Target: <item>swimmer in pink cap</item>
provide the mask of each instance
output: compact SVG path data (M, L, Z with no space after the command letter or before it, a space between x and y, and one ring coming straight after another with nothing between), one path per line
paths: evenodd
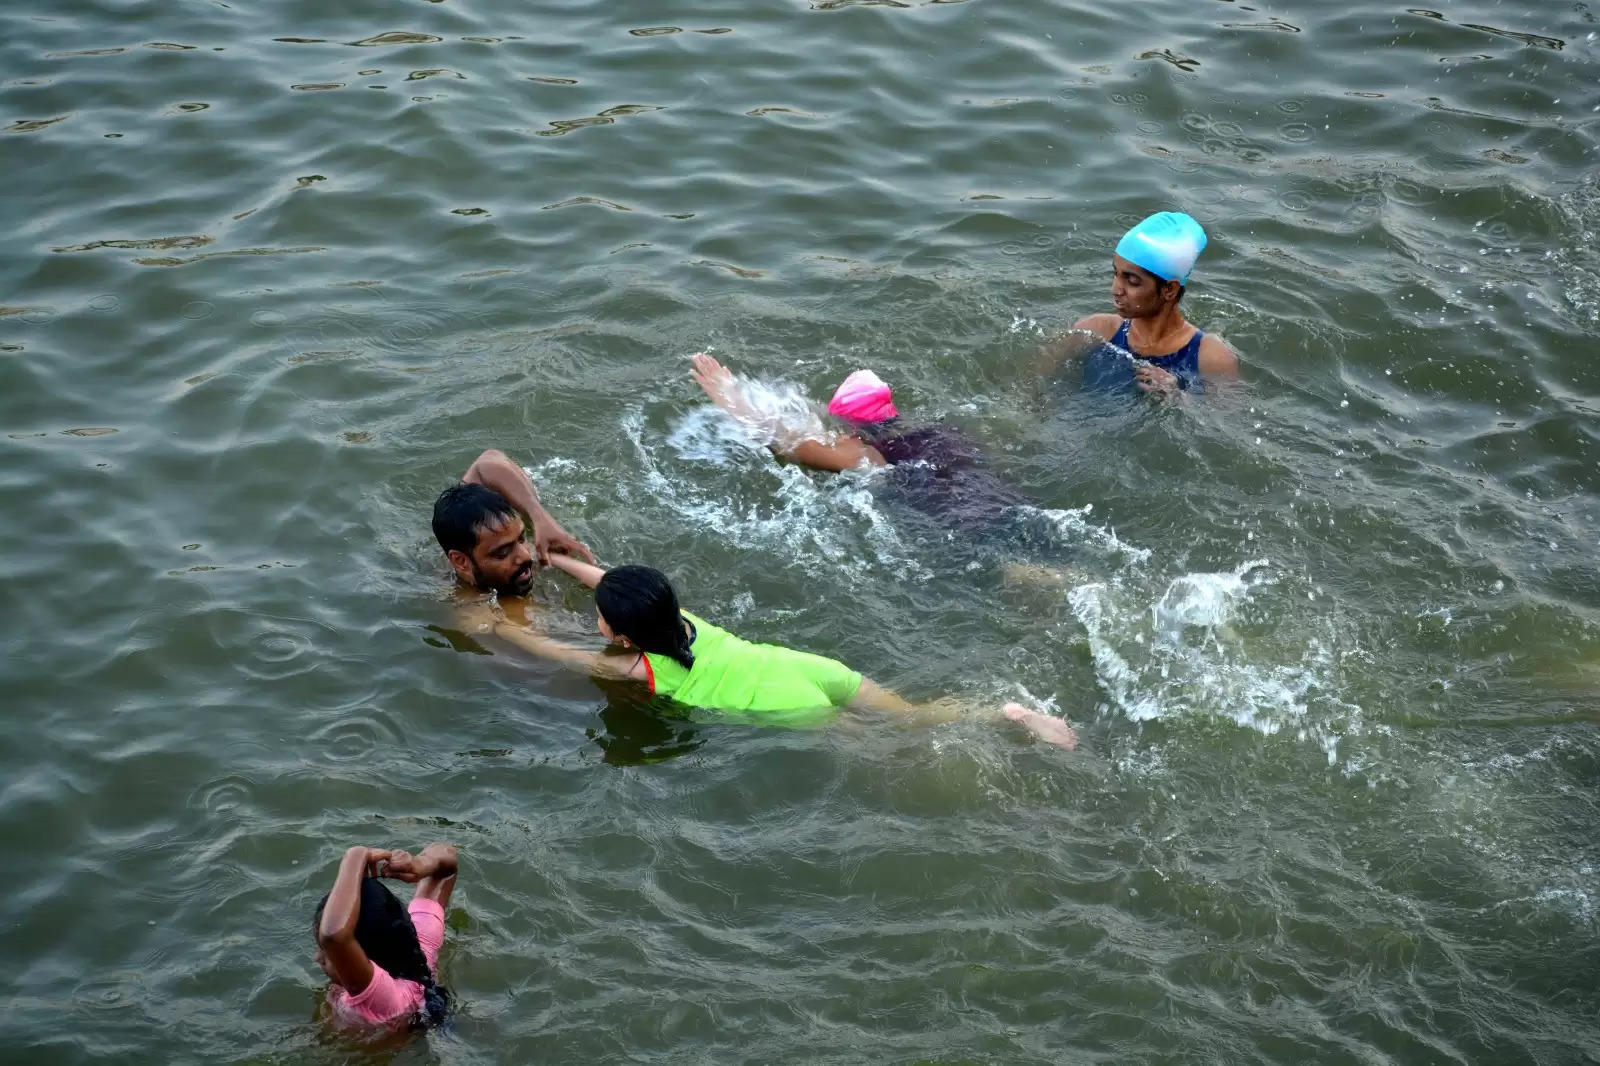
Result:
M851 372L837 389L828 406L828 412L838 418L857 423L878 423L890 421L898 417L889 386L871 370L864 369Z
M765 443L779 457L819 470L834 471L888 466L898 468L882 485L908 505L950 529L977 539L1013 527L1016 510L1034 502L989 469L979 446L960 430L942 422L908 427L902 423L889 386L874 372L864 369L850 373L835 392L826 410L844 424L842 432L828 432L818 423L808 427L781 427ZM762 423L761 428L772 430L755 410L738 378L711 356L702 352L693 357L693 377L715 403L747 426Z
M975 488L979 481L985 482L983 489L1011 506L1029 501L983 469L979 450L965 435L950 427L935 425L906 430L899 425L899 414L889 386L873 371L862 369L850 373L836 390L826 410L846 424L844 433L823 433L819 425L812 432L782 433L767 445L781 457L815 469L837 471L918 461L952 475L969 475L962 484ZM748 425L752 408L736 376L707 353L694 355L692 375L714 403Z
M1143 219L1123 235L1112 256L1111 294L1115 313L1087 315L1074 323L1073 330L1091 332L1121 352L1122 381L1127 382L1128 356L1132 356L1132 377L1138 389L1147 393L1170 394L1193 387L1203 380L1239 377L1238 357L1224 342L1188 323L1179 306L1198 258L1207 245L1207 236L1198 222L1187 214L1163 211ZM1073 351L1068 334L1046 345L1045 352L1056 364L1073 355L1086 356L1085 377L1089 379L1101 354L1108 354L1105 345Z

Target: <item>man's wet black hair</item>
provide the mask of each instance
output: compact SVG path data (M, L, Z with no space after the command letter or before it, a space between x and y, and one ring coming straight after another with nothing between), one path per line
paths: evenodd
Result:
M694 659L675 592L666 576L662 572L646 566L630 565L608 569L595 588L595 601L597 609L613 632L626 638L642 651L668 656L687 669L693 668Z
M412 1021L413 1028L424 1029L441 1025L448 1013L451 996L448 990L438 985L427 961L406 906L377 877L367 877L362 880L360 906L355 932L355 940L372 963L396 978L414 981L422 987L425 999ZM326 894L316 908L312 930L319 929L328 898Z
M447 488L440 494L434 506L432 520L433 533L444 551L461 551L471 558L480 530L501 525L518 516L517 510L499 493L480 484L461 482Z

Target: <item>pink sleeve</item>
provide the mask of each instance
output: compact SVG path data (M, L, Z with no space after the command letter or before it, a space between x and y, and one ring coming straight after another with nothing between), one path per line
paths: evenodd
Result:
M341 1006L355 1017L370 1024L383 1024L414 1011L421 998L420 990L414 982L398 980L374 963L372 977L367 987L359 995L346 997Z
M418 936L418 940L430 969L437 973L437 959L444 940L444 909L436 900L413 898L408 905L408 911Z

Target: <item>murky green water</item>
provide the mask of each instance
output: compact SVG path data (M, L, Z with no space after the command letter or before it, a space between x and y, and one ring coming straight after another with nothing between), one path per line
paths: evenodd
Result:
M5 590L0 822L7 857L5 1062L386 1061L317 1029L308 918L345 845L457 841L465 862L442 969L461 1006L452 1028L399 1052L397 1062L1578 1063L1600 1056L1595 888L1600 660L1600 362L1597 12L1587 3L1463 3L1437 12L1377 4L790 2L754 6L429 2L115 5L55 0L0 13L4 258L0 263L0 566ZM986 726L794 732L662 719L627 695L508 653L463 654L426 522L433 495L488 445L532 467L552 509L606 558L665 567L693 607L746 635L837 655L908 694L1052 700L1085 738L1071 756ZM1071 540L1066 589L1004 588L962 548L877 499L869 482L789 470L731 440L687 378L686 354L709 345L736 368L820 392L862 364L894 381L903 409L966 427ZM1185 304L1242 353L1248 382L1176 411L1092 397L1027 373L1039 337L1107 304L1107 252L1131 220L1167 206L1194 212L1214 238ZM590 626L586 600L549 576L538 587L564 633Z

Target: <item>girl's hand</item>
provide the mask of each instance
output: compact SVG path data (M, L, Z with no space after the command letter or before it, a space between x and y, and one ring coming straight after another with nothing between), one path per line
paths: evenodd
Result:
M558 554L583 557L594 563L593 553L586 545L579 541L552 520L544 521L535 520L534 545L535 552L541 565L549 566Z
M720 406L724 405L735 382L733 374L713 357L705 353L698 353L692 357L692 376L712 401Z
M413 883L425 875L417 870L418 859L405 850L397 849L392 852L387 865L386 872L388 877L407 883Z
M366 875L372 877L384 877L383 865L389 862L394 853L388 849L382 849L366 848L365 869Z
M1142 391L1170 395L1178 390L1178 380L1176 375L1141 360L1135 364L1134 371L1137 387Z

